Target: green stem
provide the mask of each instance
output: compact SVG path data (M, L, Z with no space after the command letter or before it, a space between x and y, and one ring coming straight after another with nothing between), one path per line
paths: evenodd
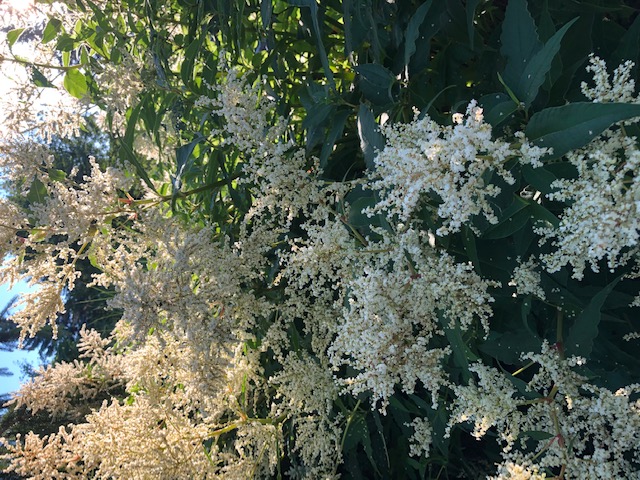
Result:
M563 313L562 309L558 308L557 307L556 324L557 324L556 328L557 332L556 337L556 345L557 349L560 359L564 359L563 336Z
M19 58L13 57L7 57L0 54L0 63L6 61L22 65L57 70L64 71L68 71L78 69L84 66L84 64L79 64L67 66L55 65L47 64L38 62L34 62Z

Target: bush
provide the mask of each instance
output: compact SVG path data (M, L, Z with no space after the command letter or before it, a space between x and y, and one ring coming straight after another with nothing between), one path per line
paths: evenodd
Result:
M635 344L638 340L638 194L640 101L635 93L640 19L630 2L448 1L206 1L75 1L49 17L36 50L49 61L2 56L27 67L37 88L62 88L99 118L118 150L122 167L103 169L94 161L83 181L53 167L45 149L37 156L24 154L24 147L38 138L7 135L1 140L8 188L27 191L26 205L2 200L3 279L25 277L41 287L14 317L25 337L54 322L62 307L61 293L78 282L76 262L87 258L99 270L92 283L116 290L109 306L124 312L109 339L84 329L78 346L84 360L50 366L17 393L13 404L60 416L81 408L86 399L109 398L79 421L44 437L33 434L3 440L9 472L31 477L164 478L479 478L634 478L640 470L640 405ZM70 113L64 104L47 131L60 134ZM7 32L8 47L14 47L22 31Z

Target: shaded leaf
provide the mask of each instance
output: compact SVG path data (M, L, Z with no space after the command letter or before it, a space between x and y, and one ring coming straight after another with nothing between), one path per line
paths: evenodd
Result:
M501 33L501 47L500 51L503 56L507 58L507 64L504 73L504 80L511 86L516 85L521 77L521 73L533 55L543 46L539 40L535 23L528 10L526 0L510 0L507 7Z
M546 158L557 158L572 150L582 147L615 123L640 115L640 105L617 103L601 103L579 102L558 107L547 108L533 115L525 131L526 137L539 146L553 148L553 153Z
M428 0L417 9L409 21L405 34L404 65L408 65L411 58L416 50L416 41L420 34L420 28L432 3L432 0Z
M47 77L36 67L31 67L31 79L36 86L44 88L55 88L55 85L49 81Z
M518 109L518 103L511 99L508 94L500 93L486 95L480 98L479 103L482 107L485 121L495 128L505 120Z
M395 81L395 77L392 72L383 66L378 64L363 64L354 68L360 76L359 86L365 97L376 105L384 105L394 100L391 94L391 89Z
M622 277L618 277L598 293L592 299L583 311L575 320L573 325L569 330L567 338L565 342L565 349L568 355L574 355L589 358L593 347L593 343L598 334L599 326L601 318L601 309L610 293Z
M577 17L566 24L550 38L543 48L536 53L527 64L521 75L517 86L514 86L516 93L525 106L529 106L536 97L541 86L544 82L545 77L551 68L553 60L560 48L560 43L567 30L576 22Z

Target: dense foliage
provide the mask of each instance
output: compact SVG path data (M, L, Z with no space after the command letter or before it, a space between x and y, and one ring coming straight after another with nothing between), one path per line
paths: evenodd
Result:
M338 0L176 0L70 1L42 4L48 15L33 59L12 51L30 31L19 26L7 33L2 61L26 68L32 83L8 109L9 127L0 139L0 165L14 200L0 199L0 247L5 257L0 280L27 278L40 289L22 299L25 308L13 316L25 340L48 325L55 332L65 293L88 285L78 274L81 261L93 264L92 285L115 291L109 307L123 314L109 337L83 327L78 346L82 360L55 363L17 393L13 405L73 422L46 436L30 434L3 439L8 471L34 478L265 478L635 478L640 471L640 371L635 351L638 343L640 194L639 101L635 88L640 42L640 18L632 2ZM57 167L42 139L75 132L91 116L109 134L121 164L114 168L89 159L86 173ZM67 92L66 103L38 115L25 106L48 88Z

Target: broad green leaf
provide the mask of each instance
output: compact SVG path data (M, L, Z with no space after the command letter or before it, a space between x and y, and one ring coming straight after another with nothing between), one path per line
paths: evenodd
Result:
M526 223L530 217L529 213L525 211L529 205L527 201L518 196L514 196L513 201L503 212L498 213L499 221L497 224L493 225L484 232L482 236L483 239L497 239L504 238L511 235L522 228Z
M557 107L547 108L533 115L525 131L526 137L539 146L553 148L553 153L546 158L557 158L572 150L583 147L613 124L631 118L640 116L640 105L616 103L602 103L580 102Z
M494 128L498 126L517 110L519 105L506 94L502 93L488 94L480 98L479 103L482 107L485 121L489 123Z
M327 118L335 111L335 107L332 105L324 102L325 99L322 99L323 103L314 103L309 105L304 119L301 125L307 130L307 151L311 150L315 145L325 140L324 131Z
M555 175L543 167L534 168L530 165L524 165L522 168L522 173L525 180L535 189L545 194L549 194L554 190L551 185L557 178Z
M514 87L517 95L527 108L536 97L541 86L544 82L545 77L551 68L552 62L559 50L561 40L568 29L576 22L577 17L566 24L548 40L548 41L527 63L521 75L517 86Z
M261 15L262 25L265 30L269 29L271 25L272 19L271 21L273 9L273 0L261 0Z
M542 46L539 40L535 23L528 10L526 0L510 0L507 7L501 33L501 54L507 59L507 63L504 73L504 78L507 84L512 87L517 84L521 76L521 72L527 67L527 64L534 55Z
M48 170L48 175L51 181L60 182L65 180L66 178L66 174L64 171L57 169L53 169L53 168Z
M385 105L393 101L391 89L396 79L392 72L383 66L378 64L363 64L354 68L360 76L359 86L364 96L369 100L376 105Z
M429 0L416 9L416 10L409 21L405 34L404 65L407 66L416 49L416 41L420 34L420 28L433 1Z
M328 134L323 144L320 156L320 167L324 169L327 166L328 160L333 150L337 140L342 136L347 119L350 115L350 111L338 111L332 118L332 124Z
M43 32L43 36L41 42L42 44L46 44L55 38L57 34L61 31L62 23L61 21L55 18L51 18L47 24Z
M87 91L87 81L85 76L81 72L74 68L67 71L63 81L63 85L66 91L71 95L79 99L83 98Z
M569 330L565 343L565 350L568 355L574 355L589 358L592 350L594 341L598 335L599 326L601 318L601 309L610 293L618 283L622 277L618 277L593 297L581 314L576 317L572 327Z
M13 45L14 45L21 35L25 30L25 28L19 28L11 30L6 34L7 42L10 49Z
M523 228L531 218L531 217L527 207L514 213L483 233L482 238L487 240L494 239L500 239L508 237L514 234Z
M48 196L48 192L46 187L41 181L36 178L32 182L30 186L29 191L26 196L27 201L31 204L39 204L43 203Z
M614 61L613 66L628 60L634 60L638 58L640 43L640 16L636 16L635 20L627 30L625 34L620 41L618 46L612 55Z
M148 95L143 97L136 107L132 109L128 119L124 137L120 139L120 155L135 166L138 174L151 190L157 193L157 191L146 171L140 162L132 147L137 123L140 116L141 109L150 101L150 97Z
M549 10L548 0L544 0L542 5L542 9L540 14L538 32L540 39L544 42L548 41L551 37L556 31L554 23Z
M534 221L539 221L545 222L551 226L557 228L560 222L558 218L552 213L543 206L532 200L529 205L528 211Z
M191 85L194 79L194 67L198 58L198 54L206 37L205 35L201 35L190 43L185 50L184 56L184 60L180 68L180 76L185 85Z
M469 348L462 337L460 329L456 324L456 328L450 328L448 325L448 319L440 317L440 322L443 327L446 337L453 352L453 357L455 365L461 369L462 376L466 383L470 377L469 366L469 361L476 361L478 358Z
M190 164L191 156L197 144L198 144L205 139L200 134L197 138L187 144L181 146L176 149L176 160L177 166L176 177L176 181L179 181L181 177Z
M349 215L348 221L350 225L357 228L367 226L371 224L373 219L368 217L366 214L362 213L363 209L375 206L377 202L373 196L362 196L350 202Z
M68 54L75 49L75 41L72 37L67 34L61 34L57 39L56 45L56 49ZM66 62L64 66L68 65Z
M353 450L359 445L361 444L372 466L377 469L372 447L369 429L365 418L364 414L356 414L349 425L345 434L343 447L345 451Z
M374 160L378 152L384 148L385 144L384 138L380 132L379 128L371 111L365 104L361 104L358 113L357 121L358 133L360 140L361 149L364 155L366 165L369 170L373 170L375 166Z
M504 363L512 365L517 365L520 361L520 355L524 353L533 352L539 352L543 341L538 336L532 336L529 332L524 329L502 333L491 332L485 342L481 343L478 347L481 351Z

